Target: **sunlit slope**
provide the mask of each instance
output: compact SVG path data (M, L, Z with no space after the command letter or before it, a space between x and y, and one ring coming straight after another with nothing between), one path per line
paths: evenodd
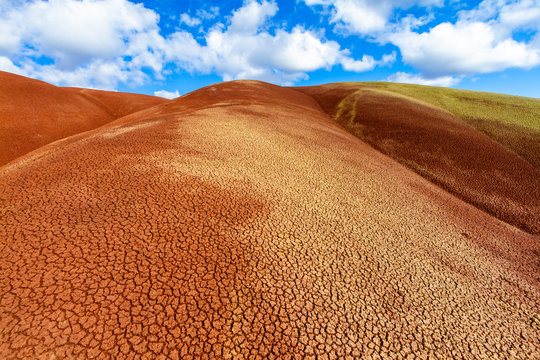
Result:
M411 354L436 358L534 358L537 351L540 290L537 278L539 239L504 223L453 196L344 130L311 98L293 90L258 82L240 81L208 87L174 101L133 114L92 131L55 142L0 168L0 299L0 357L44 358L85 357L124 359L135 355L150 358L263 358L318 355L336 358L398 355L402 359Z
M448 88L383 82L371 82L366 84L377 88L412 97L449 111L467 123L520 155L536 167L540 169L540 99L485 92L472 91Z
M18 157L53 141L101 126L110 121L133 112L169 101L161 98L143 95L72 88L61 88L36 80L0 71L0 166Z
M399 84L369 83L363 84L342 83L300 88L299 90L314 97L329 114L348 130L364 141L456 195L507 222L535 234L540 233L540 170L493 137L487 135L462 119L465 113L476 114L482 112L467 100L458 100L453 89L433 89L436 95L428 96L429 87L418 87ZM505 126L516 126L521 114L525 114L522 128L536 131L537 121L534 117L535 106L534 99L530 99L530 104L516 110L513 121L508 110L501 110L501 118L495 118L496 110L486 111L485 119L496 129L501 129ZM387 85L389 89L411 90L411 97L382 88ZM435 106L435 99L447 99L446 108ZM478 103L486 96L497 95L478 93ZM445 109L456 111L460 109L460 119ZM540 142L531 141L530 146L539 146ZM524 134L516 130L514 134L518 137ZM463 92L471 97L475 92ZM445 91L453 95L444 97ZM459 101L463 102L463 107L459 109ZM517 98L516 104L524 98Z

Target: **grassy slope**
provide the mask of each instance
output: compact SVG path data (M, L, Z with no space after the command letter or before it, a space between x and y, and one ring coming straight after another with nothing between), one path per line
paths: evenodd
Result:
M540 169L540 99L522 97L485 92L481 92L448 88L406 84L379 82L368 82L366 83L346 83L351 85L355 84L410 97L446 110L493 139L518 154L536 167Z

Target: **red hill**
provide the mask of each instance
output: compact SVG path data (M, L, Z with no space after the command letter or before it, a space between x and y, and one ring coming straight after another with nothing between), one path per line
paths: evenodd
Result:
M20 156L49 143L75 134L93 129L115 119L133 112L169 101L161 98L143 95L73 88L63 88L54 86L44 82L0 71L0 166Z
M253 81L237 81L209 87L42 147L0 168L0 358L280 358L307 357L349 358L374 357L494 357L534 358L538 348L539 239L462 200L342 128L312 97L295 90ZM418 114L445 124L433 129L455 126L451 133L469 134L454 118L420 109ZM392 103L407 110L408 103Z

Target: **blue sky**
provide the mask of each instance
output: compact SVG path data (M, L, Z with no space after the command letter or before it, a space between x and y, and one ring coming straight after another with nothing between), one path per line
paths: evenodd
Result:
M452 0L296 0L287 1L255 0L206 1L196 0L175 1L169 0L134 1L124 0L0 0L0 69L43 80L57 85L110 89L174 97L216 82L238 79L257 79L283 85L307 85L344 81L396 81L498 92L540 98L540 0L505 1L501 0L468 1Z

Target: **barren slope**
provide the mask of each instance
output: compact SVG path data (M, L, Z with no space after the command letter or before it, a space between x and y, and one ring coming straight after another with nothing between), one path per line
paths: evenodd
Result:
M450 113L427 103L418 101L413 98L374 88L369 84L351 84L343 83L301 88L299 90L313 96L340 124L364 141L463 199L496 216L500 219L535 234L540 233L540 170L514 152Z
M36 80L0 71L0 166L5 164L20 156L56 140L98 127L110 121L133 112L169 101L161 98L143 95L73 88L61 88Z
M403 358L410 354L444 358L539 358L539 239L504 223L453 196L348 133L327 116L312 98L295 91L257 82L239 81L209 87L174 101L124 118L92 131L51 144L0 168L0 357L52 358L56 357L136 358L285 358L292 355L341 357L384 356Z

